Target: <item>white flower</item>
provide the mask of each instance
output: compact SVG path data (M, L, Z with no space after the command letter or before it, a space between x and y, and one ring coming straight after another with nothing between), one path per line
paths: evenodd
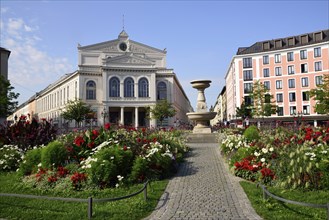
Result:
M122 181L122 180L124 177L120 175L117 176L118 180L118 181Z
M114 156L110 156L112 157L109 159L114 160Z
M260 156L260 153L256 152L254 152L254 154L256 157Z
M117 189L119 186L118 182L115 186L116 186Z
M265 158L261 158L261 162L264 163L266 161Z
M262 152L265 154L269 151L265 148L262 148Z
M272 147L268 149L270 150L268 151L273 152L274 150L274 148Z
M36 166L41 167L42 165L42 163L40 163Z

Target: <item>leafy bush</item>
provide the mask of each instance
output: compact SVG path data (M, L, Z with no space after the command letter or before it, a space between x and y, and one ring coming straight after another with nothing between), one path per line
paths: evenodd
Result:
M259 140L259 138L260 138L258 129L255 125L251 125L253 126L250 126L245 130L243 134L247 141L250 142Z
M21 164L20 163L19 172L22 175L29 175L33 173L36 173L38 169L38 166L41 162L41 148L35 148L37 149L33 149L26 152L25 157Z
M130 178L131 181L134 182L139 182L137 183L143 182L149 173L148 162L145 158L141 157L138 157L134 162L131 173Z
M16 170L19 166L19 163L22 159L23 154L17 146L11 145L5 145L1 147L0 148L0 171L12 171Z
M67 160L67 151L63 144L57 141L52 141L54 142L49 143L46 147L42 149L41 156L42 167L45 168L49 168L62 166L64 165L66 160Z
M47 144L56 138L56 130L53 125L44 119L39 123L34 117L31 121L27 120L27 117L23 115L20 118L18 122L14 124L10 124L8 123L4 124L0 124L0 145L10 145L8 144L19 146L17 147L25 152L30 149L36 146L43 145Z

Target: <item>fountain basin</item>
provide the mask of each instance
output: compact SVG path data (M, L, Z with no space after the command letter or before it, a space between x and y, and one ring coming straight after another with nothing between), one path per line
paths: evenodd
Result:
M196 126L193 129L193 133L211 133L211 129L209 126L209 121L215 117L217 113L215 112L189 112L191 113L187 113L188 118L196 122Z
M194 80L189 83L191 83L193 88L200 89L204 89L209 87L211 82L213 81L210 80Z

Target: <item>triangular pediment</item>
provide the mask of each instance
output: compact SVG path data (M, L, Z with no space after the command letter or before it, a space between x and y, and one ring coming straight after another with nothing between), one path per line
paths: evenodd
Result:
M119 51L118 44L119 44L119 40L110 40L112 41L108 41L91 45L84 46L78 47L79 50L86 51L94 51L111 52L115 52Z
M129 66L133 65L140 66L148 66L152 67L155 63L155 62L147 58L140 57L135 55L131 53L127 53L125 54L120 56L112 57L112 58L110 57L103 59L103 65L106 66L114 66L121 65L119 66L125 65L129 65Z

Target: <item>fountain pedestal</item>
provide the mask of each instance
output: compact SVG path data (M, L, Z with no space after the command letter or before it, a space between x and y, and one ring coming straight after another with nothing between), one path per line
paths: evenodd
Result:
M191 120L196 122L196 126L193 129L193 133L211 133L211 129L209 125L210 124L210 120L214 118L215 117L217 113L215 112L208 112L207 109L206 101L205 97L204 90L210 86L211 80L193 80L195 81L191 81L192 87L198 90L197 106L196 111L197 112L193 112L187 113L188 118Z

